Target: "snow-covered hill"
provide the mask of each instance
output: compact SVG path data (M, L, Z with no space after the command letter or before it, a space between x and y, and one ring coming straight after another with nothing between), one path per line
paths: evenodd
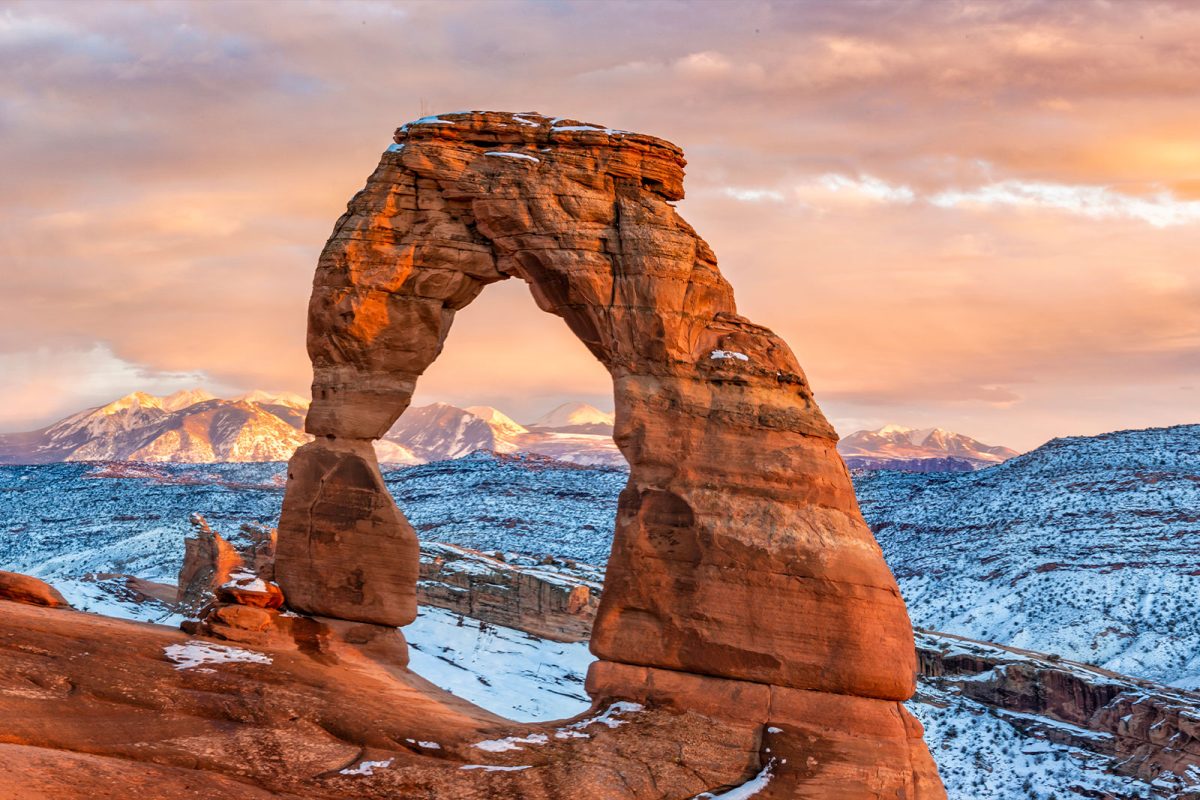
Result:
M861 507L896 574L915 625L1064 656L1128 674L1188 687L1200 687L1200 426L1190 425L1056 440L996 467L965 474L862 473L855 479Z
M1172 509L1188 497L1182 486L1200 459L1200 427L1061 441L997 468L959 476L859 475L867 518L878 524L881 509L931 493L940 499L922 511L914 508L882 538L890 562L900 575L915 619L937 616L942 605L970 604L972 598L1002 606L1010 592L1018 596L1014 607L1050 614L1058 596L1034 597L1030 592L1062 592L1063 587L1011 581L1009 570L990 578L978 570L1016 564L1035 547L1055 549L1056 563L1072 563L1090 554L1091 533L1080 533L1081 511L1112 505L1108 518L1097 516L1093 524L1131 525L1129 539L1152 549L1163 535L1176 544L1193 534ZM282 464L144 465L66 464L0 468L0 568L34 574L50 581L81 609L170 623L179 621L163 605L123 595L121 582L105 575L120 572L170 584L179 570L189 514L200 511L217 530L232 531L243 523L276 524L285 472ZM617 495L628 477L623 470L583 468L541 458L476 454L459 460L386 471L385 479L423 539L455 543L484 550L559 555L601 565L608 555ZM1155 796L1146 783L1113 774L1112 757L1048 738L1026 719L1005 715L946 684L923 682L919 699L911 706L926 725L928 741L953 800L1012 800ZM492 624L481 625L440 609L426 609L407 631L415 671L471 701L520 720L565 717L587 706L580 681L591 658L585 645L550 642ZM1175 585L1155 586L1148 571L1139 586L1149 599L1131 608L1123 623L1157 629L1156 616L1174 615L1178 649L1198 649L1192 632L1200 607L1194 587L1168 602ZM1070 606L1075 625L1101 635L1106 626L1101 595L1091 608ZM966 516L970 531L955 531L942 524L956 513ZM1102 546L1119 549L1128 546L1111 527ZM1087 582L1101 572L1076 565L1073 580ZM1168 639L1140 642L1151 655ZM910 574L916 563L928 563L930 576ZM1028 532L1034 512L1042 517L1035 535ZM1015 521L1018 532L1010 538L1006 527ZM923 561L925 545L938 550ZM1046 476L1063 472L1057 483Z
M842 439L838 445L838 451L852 469L893 469L922 472L951 471L965 471L1000 463L1019 454L1008 447L986 445L970 437L939 428L915 429L897 425L887 425L877 430L860 430Z
M182 540L190 532L189 516L194 512L202 514L217 531L235 531L242 523L276 526L287 472L283 463L212 464L208 465L158 464L153 465L64 463L28 466L0 466L0 568L30 574L55 582L74 603L90 593L88 573L129 573L149 580L173 582L182 563ZM620 469L577 466L534 455L503 456L480 452L461 459L384 471L385 481L422 538L483 550L561 556L601 565L606 561L615 520L616 499L628 476Z

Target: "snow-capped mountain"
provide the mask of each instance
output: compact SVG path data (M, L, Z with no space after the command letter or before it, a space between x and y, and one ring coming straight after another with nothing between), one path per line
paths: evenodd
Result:
M851 469L894 469L919 472L965 471L1000 463L1018 455L1017 451L1001 446L986 445L970 437L939 428L916 429L890 424L876 430L860 430L842 439L837 449Z
M217 399L215 395L201 388L197 388L189 390L181 390L159 399L162 407L166 411L178 411L200 402ZM241 399L253 402L248 396Z
M0 434L0 463L48 463L62 461L117 460L194 463L287 460L297 447L312 439L303 431L308 402L295 394L254 391L231 400L216 398L200 388L160 398L138 391L101 407L85 410L43 429L26 433ZM443 403L409 408L387 435L375 445L381 463L412 465L462 457L478 450L539 453L575 463L625 465L612 440L611 416L579 402L562 406L542 419L554 424L528 429L493 407L477 406L463 409Z
M531 430L570 433L580 433L601 434L611 436L614 423L614 415L608 412L604 412L588 404L580 402L568 402L556 408L527 426Z
M502 434L517 435L528 433L527 429L500 411L490 406L469 406L465 411L485 421L497 432Z
M219 400L200 390L177 393L161 399L138 391L101 407L82 411L39 431L17 434L0 434L0 463L36 463L109 460L190 462L286 460L296 448L310 439L297 426L297 419L302 420L304 412L271 397L270 404L256 400Z
M488 450L501 453L513 452L518 449L517 440L526 430L498 411L489 407L475 407L475 412L443 403L435 403L427 406L409 407L385 437L384 441L400 445L414 454L423 462L438 461L459 458L479 450Z
M578 464L625 466L625 461L612 440L612 416L581 403L563 405L540 420L566 424L522 426L497 409L486 406L474 406L464 409L443 403L409 408L377 446L380 462L412 464L456 459L477 451L489 451L502 454L522 452L543 455ZM386 448L401 447L412 458L390 458Z

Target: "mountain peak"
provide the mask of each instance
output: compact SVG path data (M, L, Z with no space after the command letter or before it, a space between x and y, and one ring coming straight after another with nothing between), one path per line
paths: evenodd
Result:
M163 404L159 398L141 391L135 391L105 405L98 410L101 415L110 416L134 408L152 408L163 410Z
M1019 454L1010 448L984 444L968 436L937 427L918 429L896 424L888 424L876 430L860 430L842 439L838 445L838 450L852 467L907 469L922 461L926 467L932 460L944 461L951 459L966 462L976 468L1000 463Z
M614 425L614 414L602 411L587 403L576 401L562 404L532 423L527 427L554 428L562 428L591 425L610 426Z
M488 423L492 428L508 433L526 433L527 429L499 410L489 406L470 406L464 410Z
M198 403L216 399L215 395L200 387L187 390L180 390L164 397L160 398L161 406L164 410L177 411Z
M898 433L911 433L914 429L897 424L887 424L874 432L883 435Z
M295 393L287 392L274 393L262 390L254 390L233 399L243 402L262 405L279 405L301 409L307 408L309 404L308 400Z

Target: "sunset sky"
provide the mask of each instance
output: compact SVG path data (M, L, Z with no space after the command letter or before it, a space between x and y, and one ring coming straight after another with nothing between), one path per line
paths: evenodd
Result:
M363 185L397 125L424 114L465 109L532 110L658 135L683 147L690 162L681 212L713 247L746 315L788 340L841 434L890 422L950 429L1024 450L1053 437L1200 420L1200 2L710 2L155 3L0 3L0 276L0 431L27 430L137 389L160 393L201 384L220 394L259 388L306 393L310 376L304 348L305 308L316 257L350 196ZM417 400L496 405L524 422L566 398L612 407L607 375L557 319L538 311L523 284L495 285L458 317L443 356L426 375Z

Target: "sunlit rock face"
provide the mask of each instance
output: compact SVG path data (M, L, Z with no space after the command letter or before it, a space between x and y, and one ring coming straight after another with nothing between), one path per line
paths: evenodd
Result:
M910 624L895 582L858 510L849 476L835 449L837 436L817 407L807 380L788 346L769 330L740 316L711 249L677 213L671 201L681 200L684 160L680 149L660 139L537 114L470 112L427 118L405 126L337 225L319 260L309 310L308 348L314 367L313 400L306 425L316 439L293 456L280 526L276 574L290 605L312 614L384 625L406 625L415 614L416 536L389 497L369 448L408 407L418 378L439 354L454 318L487 284L514 277L526 281L538 306L562 319L613 376L616 413L614 439L630 465L630 480L620 499L614 545L591 646L599 661L588 684L597 700L628 698L688 709L705 697L756 698L740 710L705 702L706 713L770 724L791 737L789 765L776 764L777 783L814 797L940 797L941 789L916 724L898 704L914 690L916 665Z

